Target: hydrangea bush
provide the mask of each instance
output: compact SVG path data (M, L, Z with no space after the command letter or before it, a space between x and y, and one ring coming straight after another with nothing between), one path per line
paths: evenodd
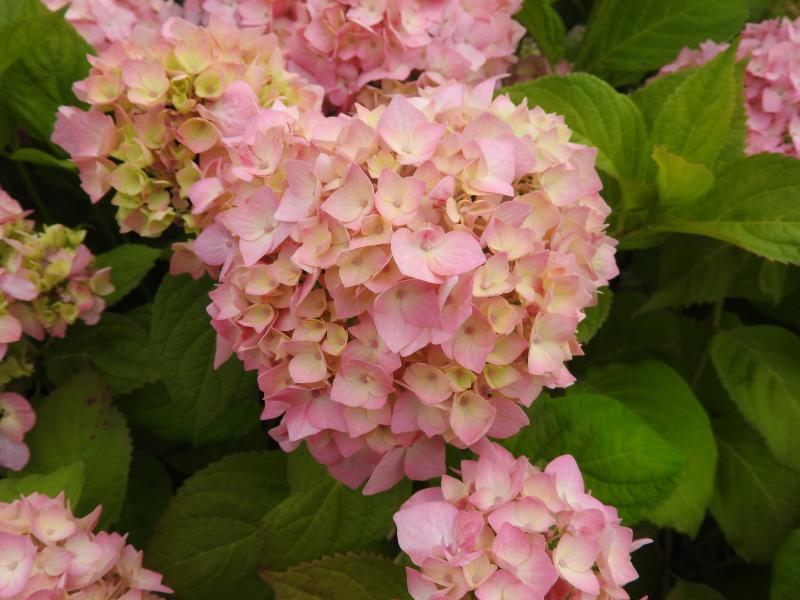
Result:
M796 57L798 7L784 0L634 3L617 0L15 0L0 10L0 415L0 600L188 599L463 600L794 599L800 539L800 451L793 435L799 425L800 178Z

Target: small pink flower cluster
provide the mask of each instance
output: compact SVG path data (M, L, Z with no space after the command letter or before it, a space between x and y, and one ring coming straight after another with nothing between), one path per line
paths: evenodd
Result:
M616 509L603 504L585 491L583 479L574 458L566 455L554 459L542 471L523 457L516 459L499 445L486 443L477 461L466 460L461 463L461 480L444 474L440 487L423 489L412 496L394 516L400 546L420 570L407 568L409 590L414 600L458 600L472 593L479 600L544 600L590 599L623 600L630 597L622 587L638 577L629 555L650 540L633 540L633 530L621 526Z
M473 89L454 83L424 90L420 97L395 96L388 104L318 121L305 145L279 166L281 186L237 197L197 239L196 250L223 271L209 311L218 334L218 363L235 351L248 369L257 369L265 401L264 419L282 418L271 434L288 451L305 440L316 459L329 467L333 476L354 487L369 477L365 494L388 489L405 475L421 481L444 473L444 442L467 448L487 435L507 438L529 422L519 404L529 406L543 386L564 387L574 380L563 363L581 351L574 334L586 307L596 302L596 291L616 274L615 242L604 234L609 209L600 196L601 182L594 168L596 150L569 141L571 133L560 116L513 104L507 96L494 97L491 79Z
M18 394L10 392L0 392L0 466L17 471L21 470L27 464L30 455L28 447L23 443L24 435L33 428L36 420L35 414L29 402L23 397Z
M421 73L421 84L431 84L453 79L466 84L507 72L514 60L514 52L526 29L511 18L521 8L522 0L305 0L294 2L283 0L195 0L187 3L186 17L207 23L211 17L222 18L241 27L253 27L277 33L285 46L291 67L324 87L330 104L347 109L360 91L368 82L380 80L406 80L415 72Z
M113 43L130 39L136 27L147 27L156 28L169 16L178 14L180 7L171 0L42 0L49 10L55 11L68 6L65 16L66 20L73 25L88 43L98 51L103 50Z
M239 30L219 21L203 28L178 18L169 18L159 30L138 30L131 40L114 44L98 57L89 57L92 67L89 77L74 86L76 95L93 107L87 113L71 106L60 108L53 136L79 167L83 188L95 203L113 187L116 193L112 201L118 208L117 218L123 232L134 231L144 236L156 236L178 219L188 231L199 231L231 200L234 186L258 188L275 172L271 165L286 143L282 135L272 135L305 112L320 113L323 91L286 71L277 38L251 30ZM229 157L227 146L247 144L249 150ZM224 182L226 187L212 186L211 182ZM260 122L248 120L258 113Z
M765 152L786 154L800 159L800 79L797 75L797 57L800 52L800 19L781 18L746 25L736 54L739 60L748 59L744 81L744 89L748 128L746 153L754 154ZM659 73L670 73L687 67L702 66L729 46L708 41L701 44L701 50L683 49L675 62L663 67Z
M92 532L100 515L100 506L87 516L79 519L74 517L62 493L55 499L35 493L10 503L0 503L0 598L11 600L155 600L160 597L151 592L169 593L173 590L161 584L161 575L142 567L142 553L125 543L125 537L116 533Z
M27 214L16 201L0 189L0 361L5 356L9 345L20 340L24 334L41 341L47 335L63 337L67 326L80 319L89 324L97 323L105 306L102 296L112 293L109 268L97 270L93 268L94 257L87 247L82 244L86 232L69 229L61 225L46 225L41 232L35 231L35 223L25 218Z

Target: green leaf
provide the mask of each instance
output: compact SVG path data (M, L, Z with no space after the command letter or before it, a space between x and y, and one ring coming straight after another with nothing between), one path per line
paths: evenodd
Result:
M789 331L775 326L765 325L761 326L747 326L717 333L711 342L711 357L721 382L748 422L764 436L767 444L777 459L786 465L800 471L800 437L796 434L800 428L800 371L797 366L800 355L800 339Z
M124 418L111 403L111 398L106 387L97 375L89 371L83 371L58 388L37 407L37 424L25 439L30 449L31 459L23 473L49 473L80 461L85 467L86 482L76 509L77 514L86 514L102 503L103 511L99 525L102 530L117 520L125 497L131 451L131 443L127 425Z
M616 85L635 82L644 74L658 68L674 59L683 46L694 47L706 39L724 41L737 34L748 17L748 0L707 0L701 3L694 0L644 0L632 3L628 0L603 0L595 3L576 62L577 68L604 76Z
M752 429L734 412L714 423L719 454L714 495L711 504L711 512L723 531L727 540L740 556L750 561L765 562L769 561L786 536L800 521L800 475L777 462L767 449L758 433Z
M406 581L404 569L385 558L366 554L349 554L327 557L321 560L298 565L285 572L269 572L264 574L265 579L270 582L279 600L407 600Z
M241 363L235 359L228 361L215 370L213 366L216 336L205 309L209 302L210 281L206 278L195 281L185 275L165 278L157 292L153 307L151 341L158 355L165 384L173 403L168 410L174 415L182 415L192 436L186 440L196 443L235 438L257 426L260 412L255 374L245 371Z
M286 459L283 453L277 451L230 455L190 477L179 490L158 522L145 554L150 567L162 573L166 584L175 589L174 600L214 600L231 597L259 600L270 598L270 590L257 576L264 544L258 534L258 524L264 514L286 495Z
M653 167L650 157L650 146L643 117L631 99L615 90L606 82L585 73L577 73L564 76L546 76L531 82L519 83L504 89L516 103L527 97L530 106L541 106L544 110L564 115L566 122L573 131L573 141L598 148L597 166L615 177L636 181L647 181L652 173Z
M653 125L652 136L653 143L690 163L704 165L709 169L713 168L725 143L735 106L735 47L731 47L704 66L691 73L666 100Z
M54 384L59 385L77 373L87 364L91 365L114 394L125 394L131 392L159 379L161 375L158 362L151 348L147 332L135 321L122 315L107 312L96 326L77 324L68 331L67 337L52 340L45 355L45 368L48 377Z
M674 207L660 217L658 225L665 230L708 236L736 245L761 256L780 262L800 263L800 161L793 158L771 154L761 154L744 158L734 162L721 173L714 188L700 200Z
M672 495L683 475L685 463L680 451L661 436L634 412L613 398L594 394L576 394L560 398L539 397L531 409L531 425L503 443L511 452L528 456L532 461L549 460L565 453L573 454L581 469L587 486L599 500L618 508L622 517L629 525L649 517L654 509Z
M609 315L613 298L613 293L606 287L598 291L598 301L596 305L586 309L586 318L579 324L576 336L578 341L583 344L588 343L601 328Z
M551 0L525 0L521 9L514 17L525 27L536 42L544 56L553 64L557 63L564 56L566 31L564 23L557 11L553 8Z
M2 4L0 8L0 75L18 60L28 54L31 50L62 19L62 15L46 11L38 0L16 0Z
M105 298L107 305L111 306L123 298L137 287L153 267L161 255L161 250L138 244L122 244L105 253L98 255L95 263L97 268L111 267L111 281L115 288L114 292Z
M674 92L697 68L687 68L674 73L659 75L631 94L631 98L640 110L644 118L648 131L652 129L658 115L662 112L665 102Z
M705 411L681 376L666 364L654 361L647 361L632 365L614 365L588 370L569 393L594 392L607 395L622 403L638 415L658 434L682 453L686 468L673 493L647 516L648 520L659 526L671 527L694 538L703 520L712 495L713 482L717 458L717 450L712 429Z
M152 455L137 449L133 455L130 470L127 495L121 512L120 521L117 529L128 533L128 541L137 548L143 548L150 535L156 522L168 505L172 492L172 484L169 474L161 461Z
M770 600L794 600L797 596L797 591L800 587L800 529L792 532L777 551L772 565L772 581L770 593Z
M385 492L372 496L364 496L360 491L350 489L326 475L312 487L303 487L289 496L265 516L262 526L262 535L265 542L264 566L271 571L280 571L294 565L330 554L349 551L379 551L392 529L392 515L410 495L410 485L407 480Z
M657 185L659 193L659 205L667 206L689 202L701 197L713 187L715 180L714 174L709 168L702 164L690 162L681 156L674 154L662 146L656 145L653 151L653 158L658 168L657 175Z
M28 495L35 492L54 497L63 491L73 507L78 505L85 482L85 469L82 461L77 461L66 466L58 468L50 473L21 476L11 475L0 480L0 502L10 502L16 499L21 495Z
M667 596L665 600L726 600L723 595L712 587L704 584L685 581L679 581L672 589Z
M763 261L760 266L758 277L758 289L765 295L775 304L780 303L786 293L790 283L788 280L790 268L786 265L767 261Z
M43 151L33 148L23 148L15 151L11 154L11 159L16 161L23 162L61 169L74 172L77 172L77 168L74 163L69 160L64 159L60 159Z

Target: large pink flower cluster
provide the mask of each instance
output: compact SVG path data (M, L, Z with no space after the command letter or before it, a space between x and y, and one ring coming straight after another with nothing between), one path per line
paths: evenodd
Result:
M420 73L422 83L430 84L452 79L465 83L477 81L506 72L514 60L514 52L526 30L511 17L521 8L522 0L306 0L295 2L283 0L195 0L187 3L187 17L206 22L211 17L223 18L241 27L254 27L277 32L287 50L291 67L323 86L331 105L348 108L364 84L378 80L406 80L413 74Z
M126 543L124 536L116 533L92 532L100 515L100 507L84 518L75 518L61 493L56 499L35 493L10 503L0 502L0 598L14 600L154 600L158 598L153 592L169 593L173 590L161 584L161 575L142 567L142 554Z
M66 150L80 169L83 188L95 202L111 189L116 190L112 201L118 208L117 218L123 232L134 231L144 236L156 236L177 220L189 231L200 231L233 197L234 187L261 187L274 173L273 163L286 145L286 139L272 133L283 129L286 121L296 121L303 112L318 113L322 103L323 90L286 71L277 38L254 30L239 30L217 20L206 29L178 18L170 18L157 30L138 30L131 40L114 44L98 57L90 57L92 68L88 78L74 85L76 95L92 107L88 112L72 107L60 108L52 139ZM229 156L228 147L245 145L249 148ZM257 113L261 121L251 120Z
M23 442L24 435L33 428L36 420L35 414L30 404L25 398L18 394L10 392L0 392L0 466L17 471L21 470L27 464L30 455L28 447Z
M41 341L47 335L63 337L66 327L79 319L89 324L96 323L106 305L102 297L112 292L109 268L97 270L93 267L94 257L83 243L85 231L72 230L61 225L50 225L37 232L34 221L25 218L27 214L16 201L0 188L0 361L5 357L9 345L19 341L24 334Z
M180 7L171 0L42 0L48 9L55 11L68 6L65 16L66 20L71 23L90 45L100 52L114 42L130 40L136 27L156 28L168 17L179 13Z
M737 52L737 58L747 60L744 82L745 105L747 114L747 154L766 152L786 154L800 159L800 79L797 75L797 57L800 52L800 19L781 18L746 25ZM682 49L675 62L662 68L660 73L670 73L686 67L702 66L729 46L708 41L701 44L700 50Z
M409 590L414 600L458 600L473 595L479 600L544 600L591 599L622 600L630 597L622 587L638 577L630 559L630 553L651 540L633 540L633 530L621 526L616 509L603 504L585 491L583 478L573 457L566 455L554 459L542 471L523 457L517 459L497 444L484 444L478 461L466 460L461 463L461 479L444 475L440 487L423 489L412 496L394 516L399 544L419 570L407 568Z
M569 141L571 133L560 116L513 104L507 96L493 97L493 80L474 88L450 84L424 90L420 97L395 96L389 104L317 121L303 147L279 166L281 185L236 198L196 240L204 255L223 269L209 309L218 337L218 363L234 351L249 369L257 369L265 401L264 419L282 418L271 434L288 451L305 440L313 455L337 478L354 487L368 478L365 494L389 488L404 476L420 481L444 473L444 442L468 448L486 435L507 438L529 422L520 405L529 406L543 386L562 388L574 380L563 363L581 351L574 334L586 307L596 302L596 290L616 274L615 242L604 234L609 209L600 196L601 183L594 168L596 150Z

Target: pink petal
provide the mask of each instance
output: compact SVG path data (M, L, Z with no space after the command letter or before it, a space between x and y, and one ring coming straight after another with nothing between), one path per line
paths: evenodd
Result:
M489 401L472 391L466 391L456 396L450 416L450 425L453 431L464 444L469 446L478 441L489 429L494 419L495 409Z
M428 253L419 243L418 235L406 228L400 228L393 233L391 242L392 256L400 272L409 277L432 283L441 283L443 279L432 271L428 262Z
M431 271L437 275L446 276L456 275L472 271L487 262L479 243L475 237L465 231L451 231L445 234L443 241L432 249L428 254L428 265Z
M350 223L369 213L373 205L374 189L370 179L358 165L353 163L348 170L341 187L334 192L323 202L321 209L343 223Z
M459 512L457 508L446 502L429 502L402 509L394 514L394 521L397 527L397 535L398 543L403 551L407 554L415 564L421 566L423 561L432 554L433 549L447 544L451 538L454 522Z

